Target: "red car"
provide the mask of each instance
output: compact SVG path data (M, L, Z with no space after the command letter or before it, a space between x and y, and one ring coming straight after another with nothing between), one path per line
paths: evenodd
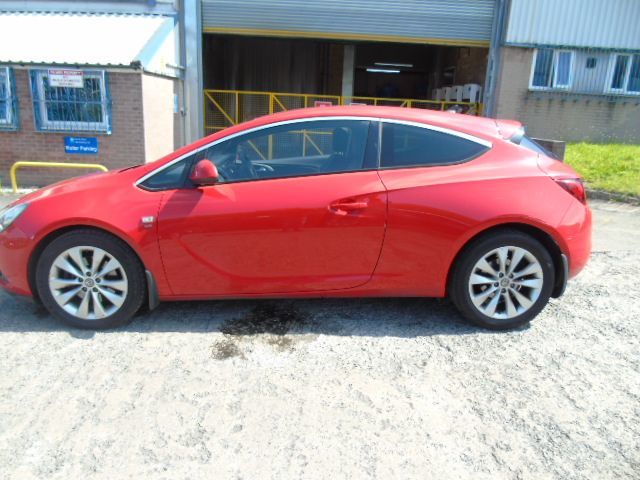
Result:
M161 301L242 298L320 297L449 296L464 316L484 327L500 329L520 326L539 314L550 298L562 295L568 279L582 270L590 254L591 217L581 180L571 168L553 158L525 136L517 122L403 108L346 106L305 109L270 115L218 132L151 164L64 181L21 198L0 213L0 285L10 292L35 297L55 316L79 328L111 328L127 323L145 303L152 309Z

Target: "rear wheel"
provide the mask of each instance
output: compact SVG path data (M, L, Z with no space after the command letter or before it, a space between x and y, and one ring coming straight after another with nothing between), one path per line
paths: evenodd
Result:
M454 267L449 290L452 300L463 316L481 326L493 329L508 329L524 325L534 318L548 302L554 285L554 271L552 258L543 245L534 238L515 230L506 230L491 235L482 237L470 244L463 252Z
M106 233L92 230L77 230L62 235L53 241L46 247L37 263L36 272L36 282L39 296L45 306L54 316L75 327L92 329L113 328L128 323L144 301L145 281L144 272L139 260L129 247L120 240Z

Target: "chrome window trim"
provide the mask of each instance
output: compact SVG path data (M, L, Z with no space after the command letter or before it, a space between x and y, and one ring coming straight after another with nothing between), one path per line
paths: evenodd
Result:
M302 118L266 124L232 134L216 140L188 152L148 173L136 181L133 185L138 186L152 176L161 172L178 162L183 160L188 157L214 146L237 137L273 127L277 127L289 124L294 124L315 121L334 121L338 120L355 121L373 121L380 122L380 128L378 134L380 139L382 123L390 123L417 127L435 131L466 139L489 148L493 146L492 142L459 131L424 123L419 122L373 116L323 116L321 117L314 117ZM380 162L377 167L380 168Z

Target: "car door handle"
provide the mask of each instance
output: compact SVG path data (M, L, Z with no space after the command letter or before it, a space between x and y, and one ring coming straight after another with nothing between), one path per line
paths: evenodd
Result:
M330 211L334 213L344 215L350 212L366 209L368 206L368 202L364 201L356 202L351 202L342 201L333 203L329 207Z

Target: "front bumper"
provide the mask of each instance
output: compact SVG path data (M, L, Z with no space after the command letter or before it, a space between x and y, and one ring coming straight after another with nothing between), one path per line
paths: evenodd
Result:
M32 250L33 243L25 233L14 224L5 231L0 233L0 276L0 288L2 288L10 293L23 296L32 296L28 278L28 267L30 254Z

